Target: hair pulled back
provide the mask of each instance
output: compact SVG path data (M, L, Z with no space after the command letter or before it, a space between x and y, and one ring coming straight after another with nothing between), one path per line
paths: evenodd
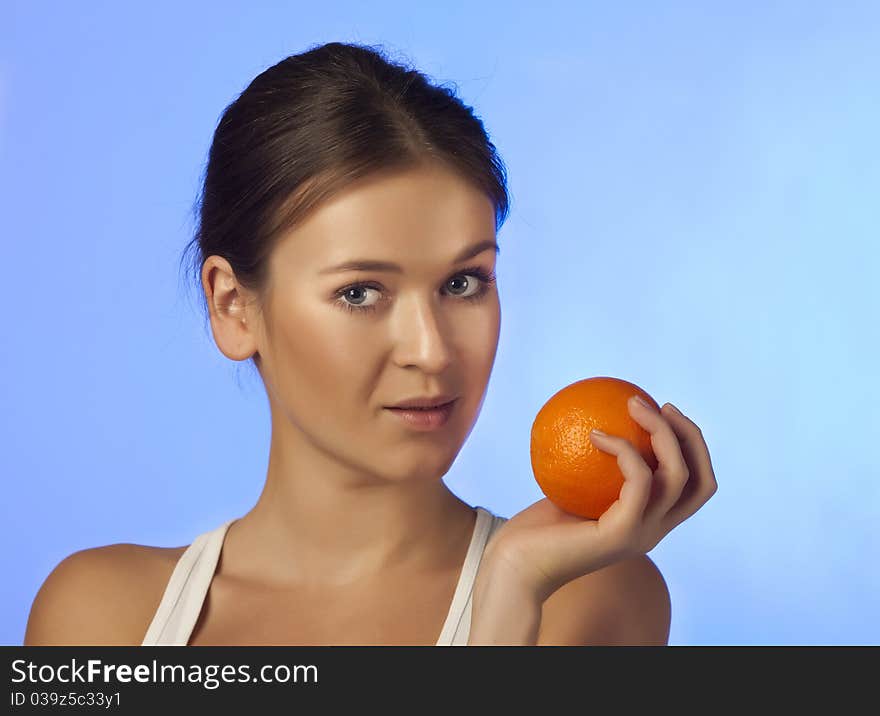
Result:
M201 282L201 271L207 257L217 255L229 261L238 282L263 306L268 292L268 259L277 240L322 202L360 178L380 172L408 169L431 162L444 164L486 193L496 208L496 231L505 220L509 210L506 170L480 119L447 86L432 84L424 73L389 60L376 46L330 42L286 58L259 74L222 113L213 136L198 198L194 206L196 230L182 257L191 255L189 270L201 297L206 327L210 315Z

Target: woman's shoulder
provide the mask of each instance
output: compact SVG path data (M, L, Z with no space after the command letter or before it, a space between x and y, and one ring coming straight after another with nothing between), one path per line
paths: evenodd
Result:
M24 645L139 645L159 604L176 563L187 547L158 547L127 543L118 543L76 551L62 559L47 576L34 598L25 632Z
M561 587L544 602L538 640L539 645L659 646L668 644L671 616L671 601L666 581L655 563L645 554L614 563L575 579Z

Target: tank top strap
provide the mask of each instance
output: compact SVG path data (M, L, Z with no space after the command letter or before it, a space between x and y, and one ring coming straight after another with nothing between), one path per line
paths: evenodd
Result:
M489 539L500 524L506 519L496 516L481 506L476 506L477 514L475 527L445 623L436 646L450 646L459 643L463 633L465 644L469 628L469 613L472 597L472 591L482 556Z
M162 645L185 646L198 619L215 571L227 528L238 518L232 518L213 530L197 536L180 557L169 580L158 608L146 632L142 646L158 646Z

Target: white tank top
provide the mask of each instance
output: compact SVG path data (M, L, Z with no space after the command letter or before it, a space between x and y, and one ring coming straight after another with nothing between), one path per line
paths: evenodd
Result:
M236 518L232 518L213 530L197 536L180 557L166 587L162 599L145 635L142 646L186 646L199 616L216 568L227 529ZM494 514L478 505L476 523L447 615L436 646L463 646L467 644L471 625L472 591L479 564L488 540L507 519Z

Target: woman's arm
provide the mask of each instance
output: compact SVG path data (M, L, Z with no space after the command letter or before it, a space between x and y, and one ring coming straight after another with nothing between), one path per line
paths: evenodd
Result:
M516 575L490 556L487 551L481 563L474 586L471 624L468 646L527 645L536 645L541 621L542 605L541 598L525 588Z

